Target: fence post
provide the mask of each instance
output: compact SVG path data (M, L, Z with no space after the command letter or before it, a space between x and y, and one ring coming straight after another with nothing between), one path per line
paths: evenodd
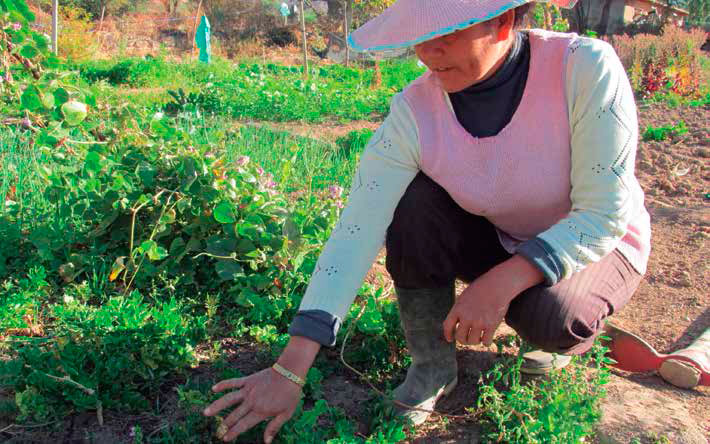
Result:
M59 12L58 7L58 0L53 0L52 9L52 50L55 55L58 54L58 16Z
M305 23L305 15L304 0L300 0L301 10L300 8L301 24L302 28L303 50L303 59L304 73L304 77L309 77L309 72L307 54L307 39Z
M194 54L196 46L195 36L196 38L197 26L198 21L200 18L200 13L203 1L204 0L200 0L197 10L193 26L193 32L191 38L191 46L192 48L190 56L191 58L195 55Z
M349 35L348 12L348 6L349 0L343 0L344 20L344 31L345 53L345 66L348 67L349 65L349 55L350 57L349 50L348 39Z

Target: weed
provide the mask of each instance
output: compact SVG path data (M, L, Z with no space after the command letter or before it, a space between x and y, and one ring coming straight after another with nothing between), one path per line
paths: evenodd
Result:
M517 358L508 358L498 363L483 377L478 406L484 413L487 429L485 437L492 441L514 443L580 443L592 433L592 426L601 416L599 403L606 393L604 387L611 373L603 366L609 359L605 357L606 349L597 343L591 352L581 357L574 357L571 366L554 372L544 379L523 382L520 370L523 361L524 347Z
M659 127L648 126L644 132L643 137L642 135L644 141L663 141L670 137L676 137L688 133L688 129L684 121L680 121L675 125L666 125Z

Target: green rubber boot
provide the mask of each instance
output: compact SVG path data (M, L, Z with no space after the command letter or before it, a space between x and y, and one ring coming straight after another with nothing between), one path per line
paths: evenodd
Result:
M404 382L394 390L394 399L404 404L421 409L432 410L439 398L450 393L456 387L457 381L456 343L448 343L443 336L443 323L455 301L455 289L453 284L444 288L411 290L396 288L401 320L412 362ZM427 420L431 413L404 408L395 404L396 412L410 419L416 426Z

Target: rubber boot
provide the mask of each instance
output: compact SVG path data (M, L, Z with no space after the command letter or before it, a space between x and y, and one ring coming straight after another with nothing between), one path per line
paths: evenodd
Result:
M404 382L394 390L394 399L404 404L426 410L432 410L439 398L450 393L457 386L457 375L456 348L455 342L449 343L445 340L443 333L443 323L455 301L455 289L453 284L444 288L411 290L396 288L401 320L412 362ZM397 413L410 419L416 426L427 420L431 413L404 408L395 404Z

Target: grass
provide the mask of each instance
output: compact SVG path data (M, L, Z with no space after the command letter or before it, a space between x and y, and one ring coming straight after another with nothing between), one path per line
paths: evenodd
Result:
M382 85L374 85L374 69L347 68L337 65L314 67L310 70L308 78L304 78L301 66L285 67L269 63L237 64L218 59L210 67L196 62L180 64L166 62L161 59L125 59L127 60L86 62L73 66L79 74L80 80L91 84L94 91L114 104L129 98L136 103L156 109L163 107L173 114L189 109L199 109L205 113L247 119L278 121L301 120L313 122L328 120L344 121L381 118L389 110L389 99L422 73L422 69L413 61L382 62Z

